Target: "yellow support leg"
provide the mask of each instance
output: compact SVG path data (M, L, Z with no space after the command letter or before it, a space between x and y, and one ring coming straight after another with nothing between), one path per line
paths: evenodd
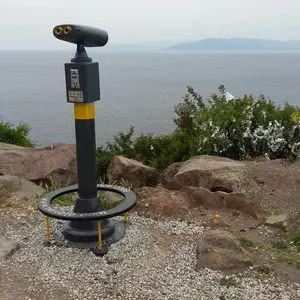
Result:
M46 216L46 236L47 242L51 243L50 242L50 238L51 240L50 233L50 220L49 216Z
M98 221L98 250L100 250L101 252L102 248L102 240L101 225L101 221Z
M129 218L129 214L127 213L125 213L124 216L124 222L127 223Z

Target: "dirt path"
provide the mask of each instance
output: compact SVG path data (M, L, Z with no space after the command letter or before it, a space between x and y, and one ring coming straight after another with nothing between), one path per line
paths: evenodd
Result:
M285 160L272 160L262 159L257 161L245 162L245 163L253 172L258 179L262 182L261 187L261 204L269 212L284 214L291 214L300 211L300 159L296 160L293 164Z

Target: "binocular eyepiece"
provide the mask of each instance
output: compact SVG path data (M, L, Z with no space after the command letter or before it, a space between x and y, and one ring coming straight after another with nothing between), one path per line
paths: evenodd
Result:
M53 32L54 36L58 39L86 47L101 47L106 45L108 41L108 33L104 30L92 27L87 26L77 25L66 24L64 25L59 25L54 27Z

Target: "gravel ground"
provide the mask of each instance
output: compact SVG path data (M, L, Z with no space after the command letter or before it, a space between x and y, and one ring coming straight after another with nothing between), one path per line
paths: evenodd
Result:
M45 232L44 218L34 210L29 217L30 222L25 223L21 226L9 225L12 212L0 214L2 230L6 237L21 243L21 249L7 260L0 262L0 300L15 299L39 300L48 299L83 299L168 300L213 300L224 299L228 300L273 299L289 300L300 299L300 287L281 283L271 276L267 279L258 279L252 269L242 276L236 275L237 286L228 288L220 285L219 280L225 276L221 273L206 269L199 272L195 272L196 256L196 244L188 235L201 235L205 229L199 224L190 224L178 221L159 222L134 215L130 217L131 224L127 228L125 237L117 243L111 246L109 253L104 257L97 257L86 250L58 247L54 246L48 247L44 246ZM14 295L11 275L13 270L19 275L17 285L24 284L26 287L21 295L17 288ZM54 234L61 235L61 224L55 220L51 220L51 229Z

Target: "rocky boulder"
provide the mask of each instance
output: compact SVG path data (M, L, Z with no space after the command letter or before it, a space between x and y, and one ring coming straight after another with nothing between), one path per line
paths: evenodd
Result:
M68 184L72 184L77 182L76 145L70 144L56 144L48 147L37 149L39 148L26 148L8 144L0 143L0 173L6 175L11 175L34 182L39 185L41 183L49 185L53 182L58 183L64 186Z
M201 237L197 244L197 261L196 270L207 268L214 270L223 271L234 271L242 269L250 266L253 264L251 260L250 254L243 248L239 244L236 240L235 236L230 233L226 231L215 230L211 230L204 233Z
M289 220L287 216L285 215L271 215L266 219L265 224L273 227L277 227L277 228L285 230L288 226Z
M0 175L0 198L5 198L24 199L31 199L42 194L43 194L44 190L42 187L38 186L32 182L25 179L21 179L15 176L7 175Z
M179 218L186 217L189 212L191 208L188 198L186 194L179 191L171 191L166 189L160 188L143 187L143 188L136 189L134 190L137 195L137 204L135 208L140 214L146 216L150 216L153 218Z
M185 186L187 187L183 187L180 191L186 193L189 198L189 199L193 204L196 207L201 205L210 208L223 208L226 206L225 197L226 194L222 192L211 192L208 188L189 186Z
M138 161L134 160L121 156L115 156L112 160L107 171L107 177L110 182L121 182L122 180L127 181L132 184L132 188L138 188L150 185L150 186L156 183L158 177L158 173L155 169L145 165Z
M160 186L174 190L179 190L186 186L201 187L205 188L213 192L220 191L228 193L234 192L238 192L254 194L259 188L254 179L254 177L250 170L246 167L244 163L225 158L212 156L203 155L194 157L182 163L177 163L170 166L162 173L159 179Z
M256 203L251 202L243 193L235 193L237 192L228 193L219 191L215 192L210 191L206 188L200 187L194 187L188 186L181 189L181 192L185 193L188 197L191 204L196 207L203 206L210 208L217 209L226 208L239 211L251 216L256 219L261 219L264 217L262 208Z

